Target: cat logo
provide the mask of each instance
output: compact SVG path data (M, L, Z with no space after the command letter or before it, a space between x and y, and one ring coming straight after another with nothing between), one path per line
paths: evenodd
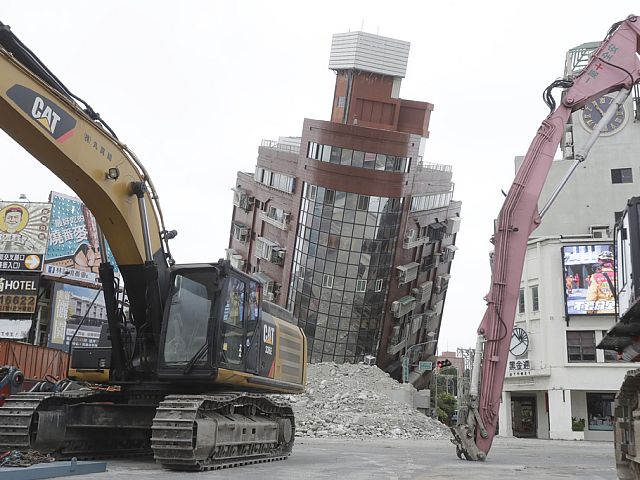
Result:
M26 87L15 84L7 92L8 97L12 99L19 107L49 133L53 138L62 143L75 133L76 120L58 105L49 99Z
M45 105L44 99L36 95L31 113L33 118L40 122L52 135L55 134L55 130L60 117L49 105Z
M268 325L264 325L263 328L263 342L267 345L273 345L274 337L274 332L275 330L273 326Z

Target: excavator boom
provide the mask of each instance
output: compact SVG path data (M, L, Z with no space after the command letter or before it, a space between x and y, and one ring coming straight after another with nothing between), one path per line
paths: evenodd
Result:
M571 113L584 107L586 103L607 93L622 91L615 103L621 104L631 88L640 78L640 62L638 58L638 46L640 39L640 23L635 15L630 17L614 25L585 68L574 79L557 82L551 85L565 88L560 107L551 111L538 130L519 169L498 216L493 241L495 246L490 290L486 297L487 309L478 329L479 340L476 355L482 355L477 396L471 395L468 417L452 429L458 454L470 460L484 460L490 449L496 430L501 396L507 362L528 238L542 220L538 208L538 201L556 151ZM585 160L588 151L609 119L603 117L583 151L576 155L576 165ZM614 115L615 109L611 107L610 115Z

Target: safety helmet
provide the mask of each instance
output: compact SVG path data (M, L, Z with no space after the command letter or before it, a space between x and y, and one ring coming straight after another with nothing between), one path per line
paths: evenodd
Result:
M613 262L614 260L614 256L612 252L610 251L602 251L598 256L598 260L604 262Z

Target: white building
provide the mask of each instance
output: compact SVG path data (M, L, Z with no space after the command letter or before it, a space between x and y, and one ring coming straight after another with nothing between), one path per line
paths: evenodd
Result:
M618 362L614 353L595 349L605 332L615 324L615 316L604 303L586 306L586 289L598 263L598 255L605 251L613 251L613 229L617 215L625 208L627 199L640 194L640 126L637 108L638 92L634 91L623 109L613 120L609 131L602 134L586 161L580 165L530 239L521 284L521 299L515 321L512 351L507 368L500 411L500 435L560 439L613 440L612 412L613 396L620 386L626 371L638 365ZM590 108L572 114L561 149L562 159L554 161L539 203L541 209L572 163L574 153L587 139L594 114ZM576 73L582 67L596 44L585 44L569 51L567 57L567 71ZM572 419L584 419L584 432L572 430ZM597 99L600 109L610 104L608 99ZM522 158L516 158L517 168Z

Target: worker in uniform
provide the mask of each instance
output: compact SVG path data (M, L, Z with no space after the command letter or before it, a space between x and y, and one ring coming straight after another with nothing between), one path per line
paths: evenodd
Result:
M609 314L615 313L615 308L614 295L615 291L614 282L615 280L613 267L614 263L614 257L612 251L603 251L598 256L598 263L596 266L596 270L590 277L590 281L586 297L586 302L594 302L593 308L588 308L587 313L592 314L600 313Z

